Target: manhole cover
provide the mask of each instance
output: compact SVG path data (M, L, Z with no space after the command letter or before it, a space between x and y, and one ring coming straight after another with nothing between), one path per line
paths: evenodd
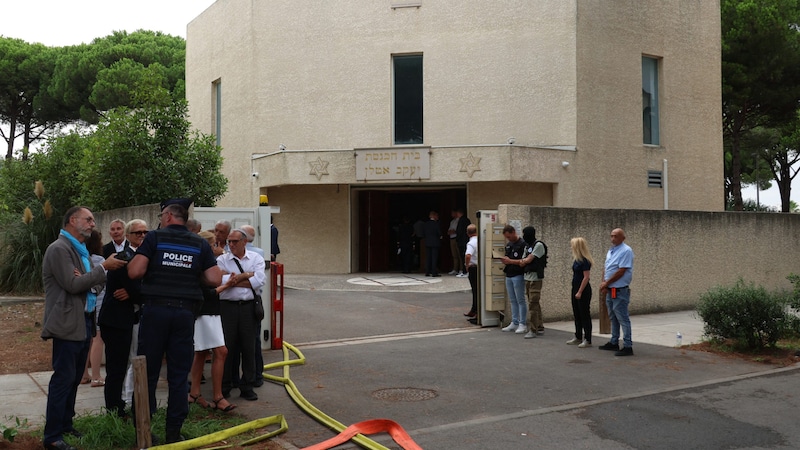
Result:
M429 389L407 388L388 388L374 391L372 394L373 397L383 400L394 401L403 401L407 402L422 401L434 398L438 396L437 392Z

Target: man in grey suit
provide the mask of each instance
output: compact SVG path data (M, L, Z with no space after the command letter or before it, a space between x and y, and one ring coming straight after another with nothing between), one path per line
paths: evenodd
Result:
M125 265L125 261L111 257L98 266L92 265L85 243L95 227L95 221L91 211L83 207L73 207L66 212L59 238L48 246L43 259L43 279L45 291L45 304L41 338L53 340L52 365L54 372L49 383L43 442L46 449L70 450L75 448L63 441L65 433L81 437L73 426L77 390L84 370L93 333L96 296L105 280L107 271L118 269Z

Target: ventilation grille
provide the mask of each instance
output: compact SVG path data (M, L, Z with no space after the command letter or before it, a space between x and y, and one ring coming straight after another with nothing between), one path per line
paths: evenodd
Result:
M647 177L648 187L652 187L661 188L663 187L662 178L662 172L658 171L648 170L647 173Z

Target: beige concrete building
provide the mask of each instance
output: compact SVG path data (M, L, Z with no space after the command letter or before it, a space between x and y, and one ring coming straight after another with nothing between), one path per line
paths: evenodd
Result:
M509 0L469 1L387 0L271 1L219 0L187 26L187 96L194 127L216 135L224 151L224 172L231 182L221 206L255 206L261 193L282 210L275 218L287 271L318 273L396 270L396 244L392 229L405 214L414 221L437 209L446 230L451 208L464 208L471 219L477 209L495 209L502 203L565 207L656 209L716 211L723 210L719 2L690 0ZM441 255L442 269L449 270L449 250Z

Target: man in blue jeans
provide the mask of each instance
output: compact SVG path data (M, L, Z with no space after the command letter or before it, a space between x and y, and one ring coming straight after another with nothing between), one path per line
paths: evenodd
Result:
M502 329L503 332L513 332L517 334L525 334L528 332L527 321L528 310L525 295L525 288L523 256L526 243L523 238L518 235L515 228L510 225L505 225L503 229L503 234L506 240L505 255L500 261L506 266L504 268L506 288L511 307L512 317L510 324Z
M620 227L611 231L612 246L607 253L600 288L601 296L605 297L612 330L611 340L598 348L602 350L614 350L616 356L633 356L632 348L631 327L628 309L630 300L630 290L629 286L632 278L634 254L632 250L624 241L626 237L624 232ZM620 326L624 336L622 349L619 348Z

